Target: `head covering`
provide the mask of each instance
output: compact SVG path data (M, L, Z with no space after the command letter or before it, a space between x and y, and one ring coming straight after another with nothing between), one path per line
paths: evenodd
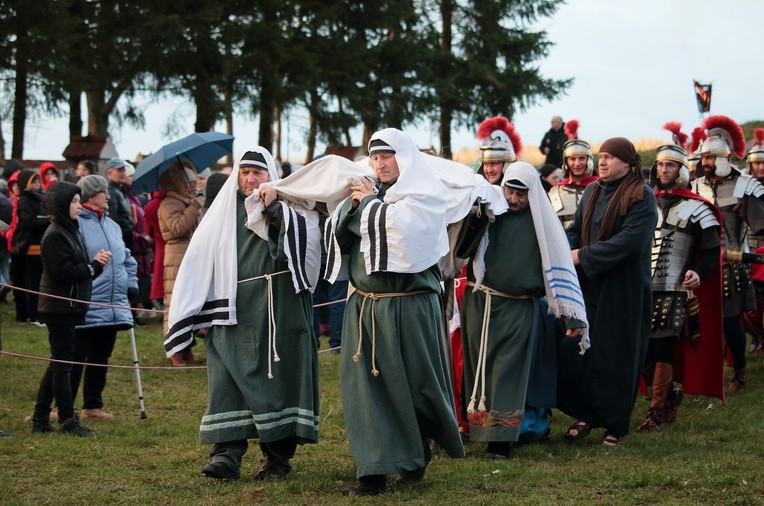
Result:
M189 182L195 182L197 179L197 175L195 171L187 167L184 167L184 172Z
M547 195L544 191L536 169L528 162L518 161L509 165L502 181L503 186L514 180L528 189L528 201L533 221L544 273L546 300L549 306L549 313L557 317L570 317L586 322L586 310L576 271L572 261L569 243L564 231ZM488 234L485 234L474 260L473 267L477 286L481 283L485 273L484 256L488 243ZM585 329L579 344L582 355L590 346L588 329Z
M391 146L384 141L380 139L370 139L368 147L368 151L370 156L374 154L387 153L394 154L397 152Z
M76 220L72 220L70 214L70 206L75 195L80 194L82 190L78 186L69 182L59 181L51 184L43 200L43 203L53 221L68 229L77 232Z
M227 174L220 173L216 173L209 176L205 190L205 197L204 208L209 208L217 195L218 194L229 177Z
M599 151L609 153L630 166L631 168L621 180L618 187L611 197L606 210L596 237L590 237L590 225L598 195L602 187L600 184L595 185L592 190L583 213L581 232L581 245L587 245L595 241L608 239L612 232L617 215L625 216L630 206L634 203L643 199L645 192L645 179L641 165L641 158L633 145L628 139L621 137L616 137L607 140L602 144Z
M197 177L201 179L208 179L212 174L212 170L211 172L210 168L205 168L204 170L198 173Z
M2 175L2 179L9 180L10 176L22 169L21 163L14 159L11 159L6 162Z
M107 171L111 169L118 169L126 167L126 163L123 159L119 158L110 158L105 165L105 170Z
M600 146L599 151L600 153L605 152L610 154L622 161L626 163L631 167L641 169L641 158L631 141L623 137L615 137L607 140Z
M59 174L58 168L51 162L45 162L41 164L39 171L40 180L44 190L47 190L50 185L56 181L48 181L45 176L45 173L51 170L57 175Z
M749 166L750 171L750 164L757 162L764 162L764 128L756 128L754 131L754 138L751 147L747 156L746 161Z
M242 156L239 163L239 168L254 168L269 171L269 166L268 161L265 156L261 152L255 151L246 151Z
M125 162L125 173L126 177L129 177L134 175L136 171L135 167L129 162Z
M35 179L40 180L39 174L37 170L31 169L23 169L18 176L19 192L20 195L23 195L31 191L30 188Z
M87 201L100 192L104 192L108 191L108 182L103 176L93 174L82 177L78 180L77 185L81 190L81 197L83 202Z

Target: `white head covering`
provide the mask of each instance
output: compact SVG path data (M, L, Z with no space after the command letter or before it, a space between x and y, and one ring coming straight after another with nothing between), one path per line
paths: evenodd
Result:
M570 317L586 322L586 310L576 271L572 259L568 240L560 222L554 211L547 195L543 190L537 170L527 162L520 161L510 164L502 180L502 188L509 180L517 180L527 187L529 204L540 252L545 278L545 291L550 313L557 317ZM582 353L591 346L587 327L582 336L579 345ZM475 267L476 285L481 282L485 272L484 264L476 262ZM485 248L482 243L478 255L484 254Z

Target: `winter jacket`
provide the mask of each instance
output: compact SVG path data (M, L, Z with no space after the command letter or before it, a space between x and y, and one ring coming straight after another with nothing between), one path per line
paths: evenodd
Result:
M125 195L121 185L109 181L108 186L108 191L110 199L109 204L109 217L118 225L121 230L121 234L123 242L128 248L131 247L134 224L129 202Z
M75 195L80 193L79 187L70 183L58 183L50 186L50 191L45 200L54 222L47 229L42 239L41 254L43 269L40 285L40 293L48 294L86 301L90 300L91 295L92 279L100 274L102 270L101 264L95 260L90 261L75 221L69 217L69 205ZM84 323L88 307L87 303L52 298L41 295L38 300L38 314L40 322L63 325L73 325Z
M178 270L191 238L200 221L201 216L199 200L190 196L187 192L188 182L184 172L176 167L172 167L160 177L160 182L167 193L159 208L158 214L160 230L165 243L164 262L164 298L165 308L169 310L171 296ZM165 325L167 318L167 311L165 317Z
M78 224L86 246L88 256L93 258L100 249L112 251L112 257L102 273L93 283L91 301L129 308L128 288L137 289L137 263L123 243L121 229L110 217L83 207ZM134 325L131 310L91 305L87 312L85 323L77 328L109 326L117 326L121 329L128 329Z
M159 227L158 212L159 207L166 195L166 191L162 190L153 193L153 199L144 206L144 221L147 234L154 239L154 253L153 268L150 298L154 300L162 300L164 297L164 255L165 243Z
M58 178L59 174L59 170L53 163L49 162L45 162L41 164L38 174L43 187L43 191L47 191L51 184L57 181L52 181L50 182L46 181L45 174L48 170L53 170Z
M20 254L39 255L39 246L43 235L49 224L48 214L43 205L44 192L37 190L28 189L35 178L39 179L37 172L31 169L24 169L18 179L20 194L16 207L17 222L13 235L11 247L13 253Z

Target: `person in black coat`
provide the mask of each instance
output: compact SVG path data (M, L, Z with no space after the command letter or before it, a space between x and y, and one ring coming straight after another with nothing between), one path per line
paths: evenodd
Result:
M42 272L38 310L41 321L47 324L52 359L70 361L75 357L75 325L84 323L89 303L81 302L90 300L93 279L100 274L110 258L110 253L102 250L97 253L92 261L88 259L84 242L79 233L77 222L81 207L80 200L81 190L77 185L67 182L56 182L49 187L44 203L51 216L52 223L43 236L41 244ZM55 430L50 421L51 402L55 399L58 409L60 424L60 432L83 436L92 436L93 432L84 427L74 415L71 385L71 363L51 362L41 381L32 419L32 432L51 432ZM69 300L47 297L43 294L48 294L75 300Z
M564 130L564 122L560 116L554 116L551 121L551 126L550 130L546 132L540 144L539 148L542 153L546 155L545 164L553 165L558 168L562 167L563 144L568 140L567 135Z
M43 204L44 195L38 172L32 169L24 169L19 176L18 181L20 195L16 205L17 224L12 239L12 270L11 275L16 286L37 292L39 287L42 265L40 257L40 245L41 239L49 224L48 214ZM37 306L38 298L37 293L26 292L24 296L26 304L26 315L32 324L41 327L45 326L39 320L37 313Z

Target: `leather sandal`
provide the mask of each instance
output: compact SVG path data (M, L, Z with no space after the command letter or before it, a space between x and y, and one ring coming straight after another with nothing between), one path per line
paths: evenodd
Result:
M605 446L612 446L610 447L618 446L623 442L623 436L617 436L613 434L606 433L603 439L602 444Z
M565 439L572 442L583 438L590 434L592 428L587 422L581 421L577 421L569 427L564 435Z

